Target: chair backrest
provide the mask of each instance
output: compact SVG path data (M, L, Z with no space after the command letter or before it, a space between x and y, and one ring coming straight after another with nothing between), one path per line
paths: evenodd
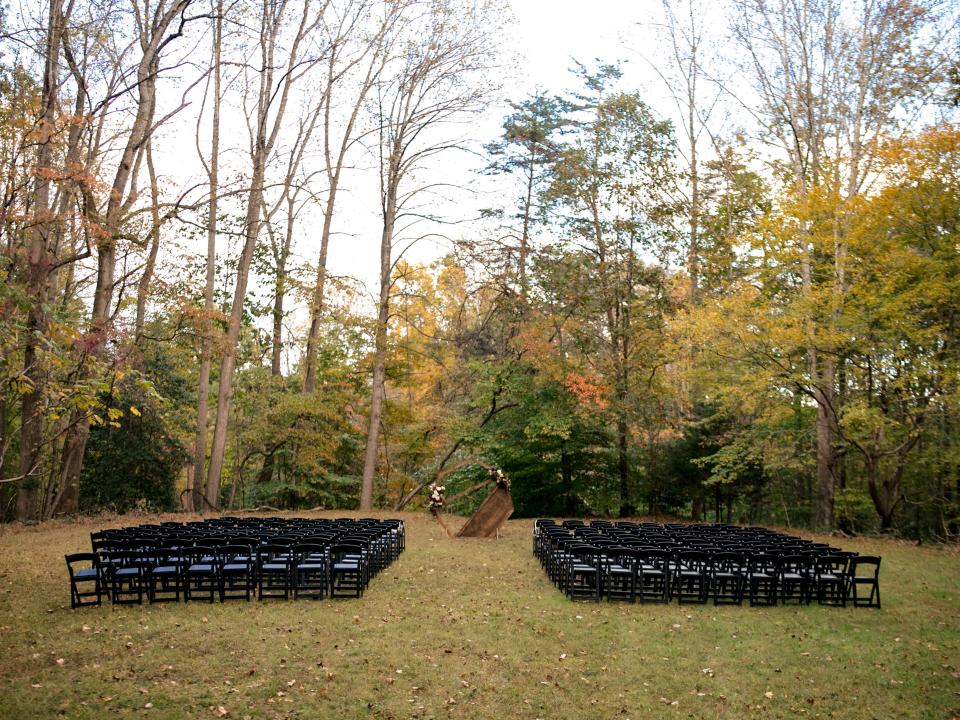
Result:
M100 557L95 553L76 553L64 555L70 576L73 577L75 571L79 569L99 569L100 565ZM75 568L74 565L89 565L89 568Z
M347 556L352 556L361 558L365 555L366 549L364 545L354 542L338 542L330 547L329 553L332 561L336 562Z
M183 549L183 553L191 564L198 563L205 558L216 558L219 548L212 545L198 543L191 547Z
M778 570L781 574L786 573L793 573L808 577L812 569L812 562L809 556L798 554L785 554L779 556L777 562Z
M815 556L814 565L815 571L818 576L823 575L831 575L842 576L847 573L849 562L849 557L843 554L828 553Z
M157 549L154 553L155 561L158 567L165 566L174 566L181 568L187 564L188 559L179 548L168 547Z
M702 550L680 550L675 557L675 562L680 566L693 570L704 572L709 568L710 560L710 554Z
M581 562L588 564L597 564L603 554L603 550L597 546L578 542L574 542L567 546L567 551L571 557Z
M249 566L253 565L252 546L247 543L233 543L219 548L218 557L218 561L222 564L240 565L245 564Z
M108 553L110 564L115 568L137 568L142 569L155 563L153 552L147 553L137 550L118 550Z
M308 557L326 556L328 544L324 543L306 542L293 546L291 551L296 561L300 562Z
M881 557L875 556L857 556L850 559L849 564L849 576L854 577L867 578L871 577L875 579L878 577L881 561ZM866 572L861 569L864 568Z
M261 544L257 549L256 554L257 562L261 564L272 561L278 558L284 558L289 556L291 548L291 544L269 542Z
M715 552L712 558L713 571L718 572L735 573L741 571L744 566L744 558L740 553L728 551Z
M623 545L616 545L604 548L603 556L606 561L608 566L616 564L626 568L634 568L639 560L640 552L635 548Z
M755 553L747 557L747 564L749 573L761 573L774 574L778 571L777 556L766 553Z
M660 548L651 550L647 549L641 550L639 554L641 561L648 565L659 568L665 569L669 564L673 554L671 551Z

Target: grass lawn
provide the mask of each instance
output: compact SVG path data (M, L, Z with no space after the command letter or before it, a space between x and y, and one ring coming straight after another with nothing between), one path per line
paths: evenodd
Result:
M499 540L451 540L427 514L407 514L407 552L373 582L362 600L166 604L70 610L64 553L88 550L91 530L156 520L132 516L0 530L0 719L137 717L172 718L669 718L953 718L960 715L960 554L957 550L872 539L832 541L848 549L882 556L882 611L811 606L769 608L571 603L552 586L531 554L531 521L510 521Z

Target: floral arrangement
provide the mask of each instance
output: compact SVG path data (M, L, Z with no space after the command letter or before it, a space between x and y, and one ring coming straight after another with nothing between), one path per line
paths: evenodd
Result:
M508 489L510 488L510 481L503 471L498 468L494 469L492 468L489 470L491 479L495 481L498 485L502 485Z
M444 506L445 501L444 498L445 486L434 483L429 486L429 502L428 506L431 511L440 511Z

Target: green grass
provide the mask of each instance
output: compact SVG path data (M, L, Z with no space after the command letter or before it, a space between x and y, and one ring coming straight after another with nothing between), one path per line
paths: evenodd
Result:
M842 541L843 547L884 556L881 578L884 610L796 607L769 608L571 603L553 588L530 553L531 521L511 521L499 540L450 540L427 514L407 517L407 552L373 582L362 600L147 605L70 610L64 553L88 549L91 530L148 521L132 516L0 530L0 718L209 717L247 718L829 718L951 718L960 715L960 557L956 550L871 539Z

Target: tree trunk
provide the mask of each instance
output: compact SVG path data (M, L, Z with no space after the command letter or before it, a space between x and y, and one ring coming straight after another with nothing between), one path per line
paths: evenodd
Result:
M694 496L692 501L691 518L692 522L697 522L701 521L703 517L704 501L703 496L699 493Z
M578 510L573 486L573 478L570 458L566 446L566 441L562 441L561 446L561 485L563 489L565 512L569 517L576 514Z
M137 288L137 300L135 322L135 342L140 343L144 331L146 304L149 294L159 249L160 231L159 188L153 160L152 142L148 139L146 153L147 164L150 182L151 202L151 229L148 241L148 254L145 264L144 270Z
M203 333L201 339L200 365L198 383L197 419L194 445L193 480L189 496L190 509L203 511L205 495L205 470L207 435L209 416L209 396L212 359L212 343L216 263L216 247L218 224L219 164L221 85L221 58L223 7L222 0L216 0L212 3L214 12L212 47L213 103L212 112L210 161L207 168L208 176L208 195L206 272L204 298Z
M816 422L817 480L814 521L817 528L825 530L832 529L834 524L834 507L835 485L834 467L836 458L834 424L832 401L833 370L831 362L823 362L819 378L813 381L817 383L815 393L817 404Z
M216 415L205 494L206 507L219 508L220 484L225 452L237 348L252 257L259 235L266 159L265 144L262 136L257 139L257 148L254 159L254 171L250 188L245 225L245 241L238 264L236 285L220 368Z
M273 325L272 331L271 375L279 378L282 374L282 352L283 348L282 339L285 297L287 289L287 266L294 232L296 216L295 207L295 196L288 194L287 201L287 208L286 229L282 245L277 254L276 278L272 314Z
M321 234L321 240L318 261L317 274L310 305L310 322L306 346L305 369L303 385L303 393L308 395L314 393L316 389L317 359L320 324L321 318L327 273L327 263L329 243L339 175L339 170L333 177L328 192Z
M52 259L49 249L51 180L47 172L54 160L53 136L55 132L61 46L65 23L62 0L51 0L45 47L45 64L41 103L41 116L38 124L42 138L37 151L34 191L34 215L29 244L27 293L30 301L24 350L24 376L29 382L28 389L21 397L21 421L19 471L22 478L18 484L17 503L17 517L22 520L34 520L37 516L37 503L39 483L37 476L43 432L41 409L43 394L43 373L39 366L38 343L47 326L46 306L48 298L48 275Z
M137 69L137 85L138 99L135 116L111 186L104 222L108 236L100 240L97 249L98 267L88 336L92 339L90 355L95 358L103 357L112 324L111 308L115 281L118 237L122 224L127 190L135 171L135 158L143 151L150 134L156 105L156 80L159 69L159 55L168 26L191 1L179 0L164 10L158 8L153 25L143 30L147 35L141 38L143 54ZM77 412L72 419L72 429L66 436L61 473L62 490L50 512L64 514L75 514L79 511L80 478L86 445L90 432L90 419L86 412Z
M397 184L394 180L395 176L392 171L388 184L381 243L380 266L380 286L378 312L375 335L374 361L371 394L371 405L364 460L360 502L360 510L372 510L374 477L378 458L378 445L380 425L385 389L385 374L387 343L387 325L389 318L389 301L391 282L392 258L392 246L397 197ZM391 163L396 162L391 156Z
M283 60L277 57L278 41L284 26L283 17L288 6L281 2L264 2L260 22L260 46L263 71L257 77L259 86L255 108L255 125L252 129L250 153L252 169L245 222L245 239L237 269L237 279L220 370L217 398L217 409L204 497L209 507L219 508L220 485L225 453L237 349L251 263L260 232L263 209L266 166L280 132L291 88L318 60L303 57L302 45L322 21L323 7L319 8L314 16L310 16L311 3L303 3L300 7L300 17ZM275 101L277 105L271 119L271 107ZM282 79L274 86L275 73Z
M628 428L626 419L622 410L617 420L618 453L618 469L620 496L619 516L623 518L630 517L636 514L636 509L632 502L632 495L630 486L628 454Z

